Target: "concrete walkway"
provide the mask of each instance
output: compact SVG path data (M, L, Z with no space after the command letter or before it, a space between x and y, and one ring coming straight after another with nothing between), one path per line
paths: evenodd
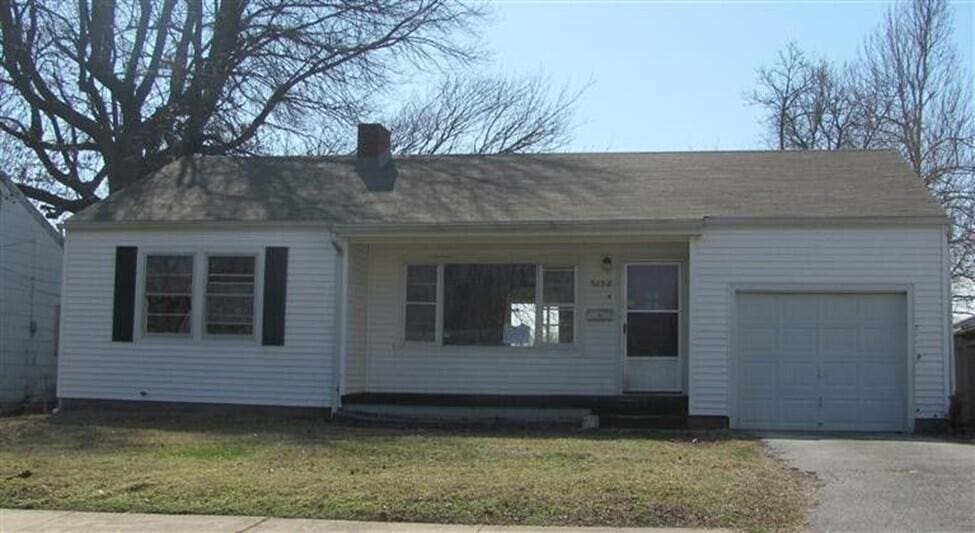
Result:
M626 532L645 532L692 531L686 530L642 528L557 528L551 527L418 524L305 519L283 519L264 517L221 516L203 515L174 515L131 513L107 513L60 511L16 510L0 509L0 533L31 532L75 532L163 531L167 533L188 532L246 532L250 533L289 532L407 533L428 532L495 533L522 533L564 531L593 533Z

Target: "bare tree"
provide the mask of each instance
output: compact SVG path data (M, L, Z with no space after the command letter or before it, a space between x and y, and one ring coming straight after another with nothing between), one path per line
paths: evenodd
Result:
M793 43L789 43L778 55L776 62L770 67L758 68L758 88L746 96L746 101L765 110L764 120L768 129L768 143L778 149L839 149L862 147L867 136L860 129L857 117L861 115L860 102L852 93L848 78L851 74L848 68L837 68L824 59L811 59Z
M825 63L812 65L791 43L773 68L759 69L758 88L748 99L763 109L767 123L781 126L776 149L896 148L946 210L950 219L951 274L956 288L952 295L957 307L975 302L975 131L975 113L970 73L959 64L952 42L952 11L945 0L917 0L892 6L880 27L867 39L859 59L847 68L842 79L830 73L837 70Z
M574 91L565 86L555 92L543 76L513 77L461 76L447 77L432 90L411 99L390 122L394 137L394 150L401 153L424 154L451 153L459 152L480 154L547 151L562 147L568 141L573 125L573 111L582 90Z
M804 54L794 42L790 42L778 55L777 61L770 67L762 67L758 69L759 88L745 97L748 102L763 107L766 111L764 119L769 130L768 143L782 150L790 148L790 132L797 113L801 111L800 101L803 94L809 91L812 83L809 63Z
M402 65L471 60L476 51L462 44L463 36L480 14L479 8L449 0L75 0L0 0L0 84L9 100L0 107L0 131L30 151L41 184L21 183L24 193L49 205L49 216L77 211L174 159L187 154L258 154L313 139L322 124L353 121L371 102L370 95L381 92Z

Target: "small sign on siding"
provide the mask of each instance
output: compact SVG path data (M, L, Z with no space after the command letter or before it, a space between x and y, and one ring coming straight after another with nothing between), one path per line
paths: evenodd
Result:
M613 308L590 308L586 310L586 320L592 322L607 322L613 320Z

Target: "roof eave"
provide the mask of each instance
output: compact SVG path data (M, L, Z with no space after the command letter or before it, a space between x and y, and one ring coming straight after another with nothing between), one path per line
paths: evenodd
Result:
M682 219L657 221L639 220L544 221L506 222L405 223L399 224L374 223L364 224L336 224L331 228L337 236L359 239L366 238L449 237L482 237L511 236L526 237L559 235L574 236L677 236L686 237L700 235L703 219Z
M801 226L806 227L866 226L942 226L949 222L947 215L910 215L896 216L864 216L774 217L704 217L704 226L732 226L765 227Z

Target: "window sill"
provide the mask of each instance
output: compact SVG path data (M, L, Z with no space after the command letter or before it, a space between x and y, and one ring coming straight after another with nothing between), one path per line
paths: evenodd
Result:
M221 338L205 337L201 338L178 336L154 335L145 335L136 340L137 343L152 345L163 345L170 344L211 346L216 345L245 346L259 346L260 344L256 338L251 336L234 338Z

